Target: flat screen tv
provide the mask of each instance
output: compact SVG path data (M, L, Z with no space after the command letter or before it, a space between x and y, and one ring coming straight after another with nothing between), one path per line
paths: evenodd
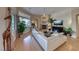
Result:
M63 20L54 20L54 25L63 25Z

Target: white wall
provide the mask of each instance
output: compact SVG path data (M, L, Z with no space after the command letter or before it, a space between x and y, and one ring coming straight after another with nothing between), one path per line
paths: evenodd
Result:
M6 20L4 20L4 18L6 15L6 8L1 8L0 6L0 51L3 50L3 39L2 35L3 33L6 29Z
M79 7L78 9L72 10L72 24L73 22L72 27L76 32L76 15L79 14Z
M77 28L78 24L77 26L77 18L76 17L78 13L79 15L79 8L72 10L72 29L76 32L76 36L79 36L79 34Z

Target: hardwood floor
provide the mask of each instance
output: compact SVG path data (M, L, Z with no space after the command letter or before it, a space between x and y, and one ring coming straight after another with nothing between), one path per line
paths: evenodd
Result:
M79 51L79 39L75 39L70 37L70 38L67 39L67 42L66 42L55 50L56 51Z
M29 32L23 35L24 37L16 39L14 47L14 51L42 51L41 47L40 47L34 38L32 37L31 32Z
M14 47L14 51L44 51L42 49L34 38L32 37L31 32L27 32L29 33L23 35L24 37L16 39ZM57 51L79 51L79 39L74 39L70 37L68 37L67 42L66 42L62 45L56 49L54 50Z

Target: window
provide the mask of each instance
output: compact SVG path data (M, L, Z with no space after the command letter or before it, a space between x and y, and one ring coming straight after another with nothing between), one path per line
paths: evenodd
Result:
M29 19L20 17L20 21L25 21L26 27L31 27L31 21Z
M14 21L15 23L14 19L14 15L12 15L11 18L12 18L11 21L11 28L13 32L15 30Z

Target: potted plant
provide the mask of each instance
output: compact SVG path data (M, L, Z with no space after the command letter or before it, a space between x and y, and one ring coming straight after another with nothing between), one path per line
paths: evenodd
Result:
M18 24L17 28L18 28L19 37L22 35L25 30L26 27L25 22L26 21L19 21Z
M50 17L48 21L51 25L51 30L52 28L53 19L51 18Z
M64 28L64 34L67 35L69 34L71 37L72 29L71 27L67 27L69 28Z

